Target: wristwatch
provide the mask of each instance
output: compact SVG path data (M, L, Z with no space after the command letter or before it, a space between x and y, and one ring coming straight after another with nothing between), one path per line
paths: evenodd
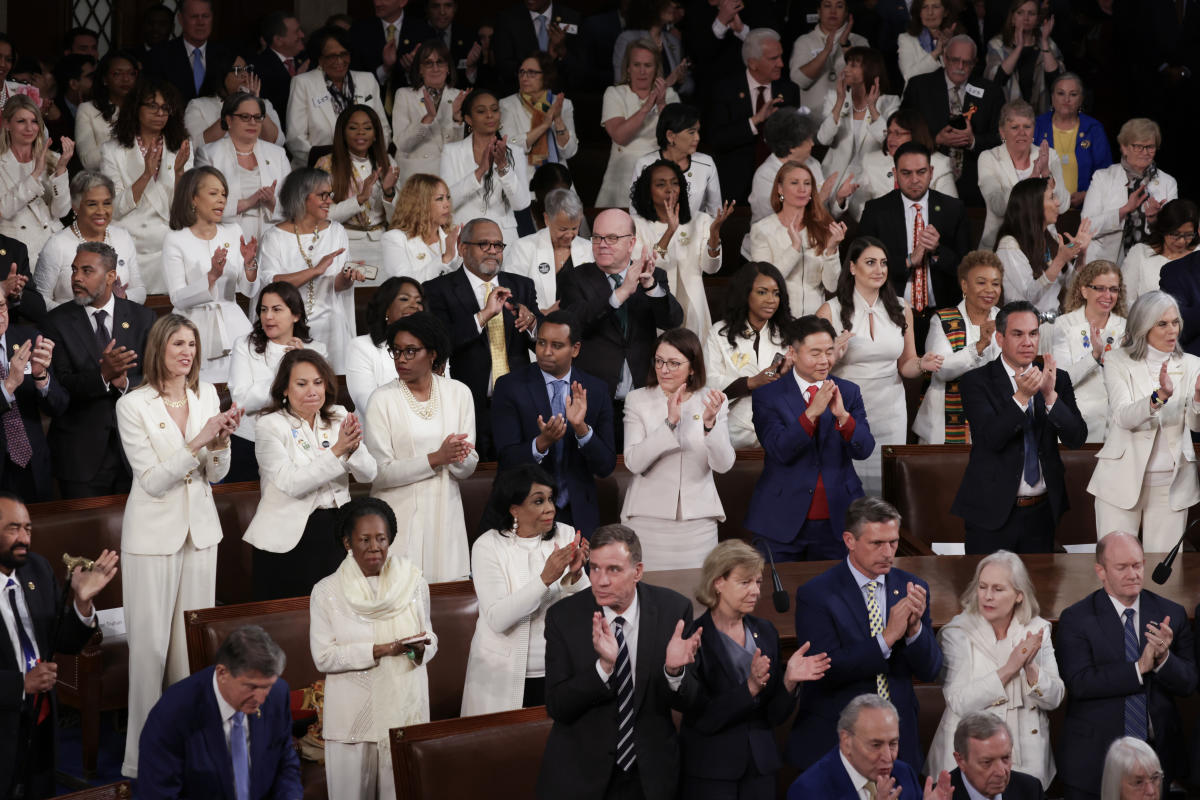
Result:
M677 429L679 422L672 423L668 417L665 422L669 429L673 432Z

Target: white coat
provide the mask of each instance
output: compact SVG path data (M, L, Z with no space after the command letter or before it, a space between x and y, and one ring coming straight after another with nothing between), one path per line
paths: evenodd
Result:
M1124 222L1120 217L1119 210L1128 200L1127 175L1120 161L1093 173L1082 208L1081 215L1091 221L1093 238L1088 250L1088 261L1103 259L1120 265L1125 257L1122 245ZM1178 197L1178 184L1172 176L1160 170L1148 186L1148 194L1162 205Z
M215 96L195 97L187 103L184 114L184 124L194 151L198 151L202 146L216 142L206 143L203 132L220 119L224 100ZM278 132L276 137L271 143L282 148L286 143L284 128L278 113L269 99L261 98L266 110L266 115L276 126ZM224 131L221 138L228 139L228 134Z
M503 268L505 272L522 275L530 279L534 284L538 308L544 311L556 302L558 274L555 270L555 258L549 228L543 228L537 232L521 238L514 245L507 248ZM574 267L594 261L590 241L576 235L571 244L571 262ZM669 281L672 291L676 290L676 279L672 276ZM656 266L664 266L660 260Z
M492 168L492 185L490 194L484 198L484 184L475 177L477 166L474 155L472 137L446 145L443 149L438 172L449 189L456 218L464 221L481 217L491 219L502 229L504 241L510 244L518 239L515 211L529 207L531 200L528 185L527 163L518 150L510 146L513 156L509 161L509 167L505 175L501 176L498 169Z
M319 67L295 76L291 80L287 110L287 147L292 156L293 167L307 166L310 149L315 146L331 145L338 115L332 97L328 91L324 72ZM392 138L388 118L383 108L381 91L375 77L369 72L351 71L349 75L354 82L354 96L351 103L366 105L372 108L379 117L383 132L377 132L385 142Z
M40 177L36 178L31 175L32 163L24 164L19 163L11 149L0 155L0 233L20 241L26 245L30 265L34 265L45 242L62 228L61 218L71 211L68 172L55 176L56 158L51 154ZM8 265L3 267L3 276L8 277Z
M257 162L258 185L241 186L241 173L232 139L227 136L196 149L196 166L209 165L219 170L224 176L228 185L228 202L224 222L237 222L246 233L247 239L254 235L261 241L262 234L269 225L282 221L283 217L280 193L285 179L292 169L283 147L258 139L252 148ZM251 195L263 186L268 186L275 182L275 206L270 211L262 206L241 215L235 214L238 201Z
M100 171L102 160L101 146L112 138L112 127L118 119L119 108L114 108L111 120L105 120L93 101L89 100L80 104L76 110L75 121L75 139L76 151L84 168L91 171Z
M1085 308L1081 307L1057 317L1053 323L1051 350L1057 365L1068 373L1080 413L1087 426L1087 442L1105 442L1109 405L1104 371L1092 355L1090 326L1085 317ZM1119 347L1126 328L1126 319L1110 312L1108 322L1100 336L1110 345L1109 356Z
M704 340L704 357L707 379L707 388L724 392L728 386L739 378L752 378L770 365L777 353L786 353L787 347L780 335L774 334L766 326L760 333L758 352L754 351L754 335L740 335L736 337L736 346L731 346L724 330L724 323L718 320L710 327ZM760 448L753 422L751 395L729 400L728 426L731 444L736 449Z
M798 251L793 247L788 231L773 213L750 226L750 260L770 262L778 268L787 282L790 310L794 317L815 313L825 301L825 291L834 292L841 269L841 263L836 247L832 255L825 255L814 248L808 240L807 231L803 232L802 250Z
M985 201L987 211L983 233L978 248L989 250L995 247L997 234L1001 226L1012 188L1020 179L1005 145L1001 144L981 153L978 159L978 185ZM1066 188L1059 159L1053 147L1048 154L1049 172L1054 181L1054 196L1058 202L1058 209L1060 214L1069 210L1070 196ZM1038 157L1035 147L1030 155L1031 163ZM1095 259L1089 247L1089 260Z
M53 235L46 242L38 256L34 276L35 287L44 299L48 310L73 300L74 296L71 286L71 268L79 244L83 243L70 226ZM110 224L107 228L106 242L117 252L117 275L120 282L126 285L125 298L140 304L145 302L147 292L138 262L136 245L131 235L121 226Z
M529 153L529 147L526 138L532 126L532 115L522 102L519 94L512 94L500 100L501 122L502 134L509 138L509 142L515 153ZM560 162L574 157L580 148L574 120L574 109L572 101L564 98L560 119L554 122L544 136L553 137L557 147L554 129L561 123L568 133L568 142L559 149Z
M461 90L448 87L444 90L434 120L428 124L421 124L426 112L421 88L402 87L397 90L394 97L391 128L396 149L395 160L400 172L397 184L398 190L413 174L426 174L437 175L443 147L448 143L461 140L464 134L464 124L453 121L453 105Z

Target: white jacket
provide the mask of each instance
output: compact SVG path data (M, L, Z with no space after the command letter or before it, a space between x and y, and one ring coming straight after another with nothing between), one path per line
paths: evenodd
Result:
M45 242L62 228L61 218L70 211L69 175L65 171L60 175L54 176L56 159L52 153L39 179L31 175L31 165L19 163L11 149L0 157L0 233L20 241L27 246L29 265L35 265L40 251ZM6 278L9 268L5 266L2 273Z
M194 98L186 103L184 115L184 125L192 144L193 150L197 151L207 144L203 135L208 128L219 120L224 101L214 95ZM282 148L286 142L284 127L276 110L270 100L262 97L266 115L276 126L277 130L276 138L271 143ZM228 133L223 131L221 139L228 139Z
M670 290L682 307L684 318L682 325L703 338L712 323L702 274L714 274L720 269L723 253L713 256L708 251L709 232L713 219L708 214L700 212L687 223L681 223L668 244L665 257L657 256L655 264L666 272ZM666 222L652 222L639 217L634 217L637 242L643 252L654 249L666 230Z
M479 217L488 218L501 226L505 243L512 243L518 239L515 211L529 207L531 201L526 160L518 149L510 146L512 153L507 173L502 177L497 168L492 168L492 187L489 195L484 197L484 184L475 177L476 163L473 150L473 138L446 144L443 149L439 167L439 174L448 187L453 204L455 218L465 221Z
M394 97L391 128L396 149L395 160L400 172L396 188L402 187L407 178L415 174L437 174L443 147L450 142L462 140L464 133L464 124L453 122L453 105L461 90L449 86L444 90L434 120L427 125L420 122L426 115L422 88L401 87L396 91Z
M538 307L544 311L556 302L558 275L554 268L555 263L553 246L551 242L549 228L544 228L520 239L506 250L503 269L507 272L528 277L534 284ZM587 239L577 236L571 242L571 262L574 267L593 261L592 247ZM671 276L669 284L674 291L677 286L676 279Z
M755 354L753 336L740 335L736 337L736 346L731 346L724 330L724 323L718 320L710 327L704 341L704 357L707 379L707 388L724 392L727 387L739 378L753 377L770 365L777 353L786 353L787 347L781 337L772 333L766 326L760 334L758 350ZM736 449L756 448L760 446L753 424L751 395L729 400L728 428L732 446Z
M1088 261L1103 259L1120 265L1125 256L1122 245L1124 222L1120 217L1119 210L1128 200L1127 179L1124 167L1118 162L1093 173L1082 209L1082 216L1091 220L1093 238L1088 250ZM1148 194L1162 205L1178 197L1178 184L1172 176L1160 170L1148 186Z
M409 237L399 229L388 230L381 238L382 250L381 278L400 277L410 277L421 283L449 272L455 271L461 264L461 257L457 254L448 262L441 260L446 248L447 233L439 228L437 246L430 246L418 237Z
M1001 144L982 152L978 159L978 184L987 208L984 231L979 244L979 249L991 250L995 247L997 233L1001 226L1012 188L1020 179L1005 145ZM1066 189L1058 156L1052 147L1048 154L1049 172L1054 181L1054 196L1057 200L1060 215L1069 209L1070 196ZM1031 163L1037 158L1037 148L1030 153ZM1089 247L1089 260L1096 259Z
M279 197L285 179L292 169L283 147L258 139L253 148L257 163L259 185L241 186L236 153L232 139L227 136L196 149L196 166L209 165L218 169L224 176L228 185L227 209L222 221L237 222L247 234L247 240L254 234L261 242L261 233L269 224L283 221L283 211ZM273 210L262 208L241 215L235 214L238 201L251 195L262 186L268 186L275 181L275 206Z
M327 88L324 73L319 67L292 77L287 108L287 147L292 156L293 167L307 166L309 152L312 147L332 144L337 117L333 99ZM349 75L355 84L352 104L368 105L378 114L383 131L376 133L385 142L392 138L388 118L383 108L381 91L375 77L369 72L350 71Z
M48 310L73 300L74 296L71 287L71 267L81 240L69 226L48 239L39 254L34 272L34 282L38 293L43 296ZM121 226L111 223L107 228L107 242L117 252L117 279L126 286L126 299L144 305L147 293L138 262L136 245L130 234Z
M915 76L934 72L943 67L941 61L925 50L917 36L904 32L897 37L899 67L905 84Z
M529 153L529 148L526 138L531 128L532 115L521 101L519 94L512 94L500 100L502 134L509 137L509 142L515 153ZM573 158L580 148L574 120L574 109L572 101L564 98L560 119L568 134L568 142L558 150L562 160ZM555 121L545 136L554 137L553 129L559 125ZM554 143L557 147L557 137Z
M843 184L848 176L848 168L855 159L856 152L860 162L868 152L877 152L882 148L886 135L887 121L891 114L899 108L900 98L895 95L880 95L877 104L879 114L872 123L869 113L865 116L859 129L860 134L856 143L854 135L853 103L849 92L843 99L838 124L833 122L833 111L837 96L836 89L830 89L825 98L823 115L816 137L820 143L829 146L821 163L825 176L838 172L837 186ZM854 182L863 184L861 169L855 169Z
M703 211L713 218L721 211L723 203L717 169L712 157L704 153L697 152L691 156L689 168L684 174L688 192L689 206L693 217ZM662 158L660 150L656 149L639 157L635 163L630 189L647 166ZM636 212L631 206L628 212L636 218Z
M112 138L112 127L118 119L119 108L114 108L111 121L106 121L92 100L80 104L76 111L75 122L75 138L76 150L85 169L93 171L100 170L102 161L101 146Z
M966 334L966 345L958 351L953 350L937 315L931 316L926 342L926 352L944 356L943 366L931 378L913 422L912 427L921 444L945 444L945 404L946 384L955 381L967 372L995 359L1001 351L993 336L981 355L977 348L981 328L971 325L967 313L965 299L958 304L957 309L963 320ZM994 320L1000 310L993 306L988 318Z
M807 231L803 233L803 249L799 252L792 246L789 233L773 212L752 225L750 231L750 261L767 261L779 268L787 283L790 309L794 318L815 313L825 301L825 291L833 293L842 267L836 248L831 255L825 255L812 247L808 240Z
M1087 426L1087 442L1105 442L1109 407L1104 371L1092 355L1090 326L1086 319L1083 306L1075 310L1057 317L1053 323L1051 350L1058 367L1066 371L1070 377L1078 408ZM1119 348L1126 327L1126 319L1110 312L1108 323L1102 332L1102 339L1111 347L1106 357Z

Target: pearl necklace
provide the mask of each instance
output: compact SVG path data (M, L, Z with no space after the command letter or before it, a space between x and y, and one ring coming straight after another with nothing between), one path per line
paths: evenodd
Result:
M423 402L416 399L405 381L399 381L401 392L410 410L419 418L427 420L431 419L438 413L440 402L438 383L437 379L431 379L429 400Z
M245 152L238 151L235 145L235 152L236 156L241 157L251 157L255 155L253 148L251 151Z
M72 232L81 242L86 240L79 229L77 221L73 221L70 228ZM111 245L111 241L109 229L106 225L104 232L104 243Z

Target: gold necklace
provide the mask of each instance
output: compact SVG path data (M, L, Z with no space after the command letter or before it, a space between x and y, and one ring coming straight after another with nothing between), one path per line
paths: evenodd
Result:
M399 381L400 388L410 410L421 419L430 420L437 414L440 404L438 381L431 376L430 396L428 401L418 401L412 393L407 384L404 380Z
M164 404L170 408L185 408L188 404L188 400L185 393L184 399L178 401L172 400L164 395L162 397Z
M315 305L315 277L307 282L306 302L305 300L307 314L311 318ZM298 224L293 223L294 233L300 253L309 270L314 267L313 261L305 250L302 242ZM308 251L312 251L318 240L319 236L319 221L312 235L313 239L312 244L308 247Z

